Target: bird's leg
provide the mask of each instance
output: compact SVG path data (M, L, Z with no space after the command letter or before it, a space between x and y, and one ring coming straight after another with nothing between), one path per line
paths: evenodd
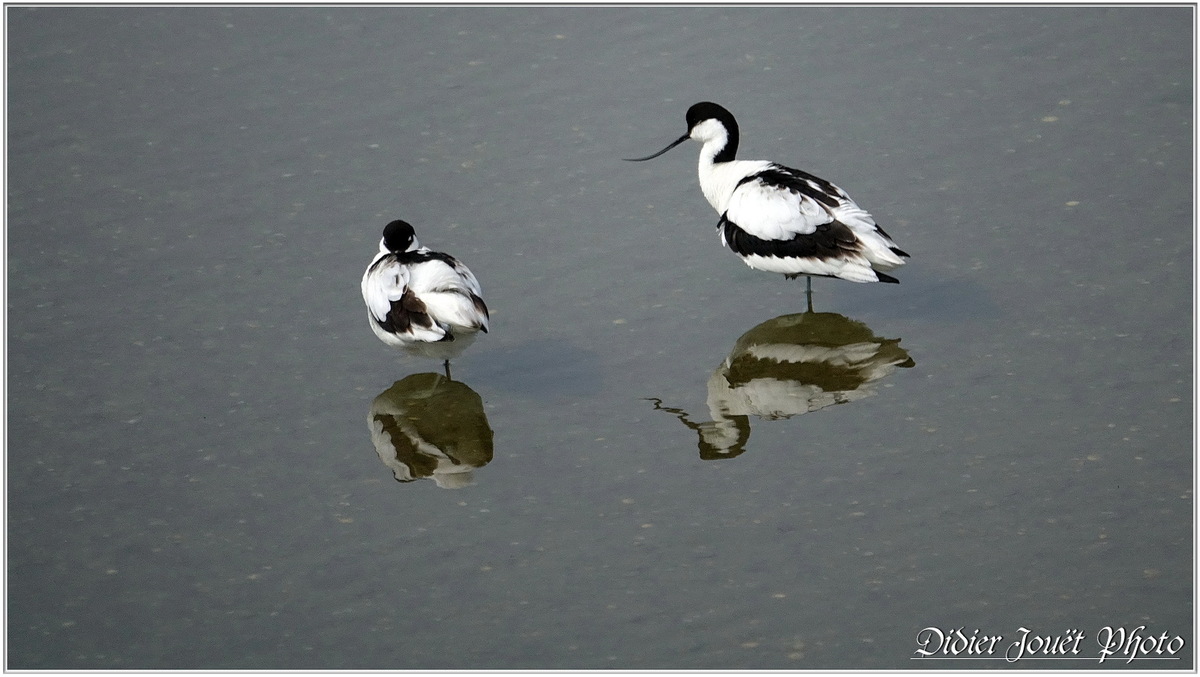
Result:
M806 288L807 308L807 312L813 312L811 279L811 276L806 276Z
M447 380L451 380L450 363L449 359L444 360L444 367L445 373Z

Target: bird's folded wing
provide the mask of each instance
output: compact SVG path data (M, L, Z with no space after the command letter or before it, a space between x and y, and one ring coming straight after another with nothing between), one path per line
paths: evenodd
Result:
M378 266L371 269L363 280L362 289L364 299L373 317L380 321L385 321L392 307L392 303L402 298L409 282L409 276L406 268L394 260L381 262Z
M746 231L763 240L787 240L799 235L812 234L819 226L834 220L828 209L815 199L791 186L772 180L768 177L758 176L743 182L732 194L725 217Z

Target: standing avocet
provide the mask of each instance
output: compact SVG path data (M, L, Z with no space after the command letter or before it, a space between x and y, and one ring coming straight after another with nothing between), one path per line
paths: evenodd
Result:
M690 107L686 115L688 132L662 150L644 158L630 159L638 162L656 158L690 138L701 142L698 179L706 199L720 215L717 230L723 242L751 268L784 274L790 280L802 275L808 276L807 289L811 299L811 276L836 277L854 282L899 282L885 272L903 265L908 254L901 250L866 211L861 208L840 187L808 173L768 161L735 161L739 140L738 126L731 112L712 102L701 102Z
M386 344L402 348L411 353L442 360L449 379L449 361L473 342L478 331L488 332L489 313L476 278L466 266L450 255L433 251L420 245L410 224L401 220L393 220L384 229L379 251L365 271L361 284L362 295L367 306L370 325L377 337Z

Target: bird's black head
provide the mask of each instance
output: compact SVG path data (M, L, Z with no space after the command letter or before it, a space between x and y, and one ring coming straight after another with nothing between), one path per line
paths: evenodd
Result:
M736 130L737 125L731 113L720 105L710 102L700 102L691 106L685 114L689 132L700 123L709 119L715 119L722 123L727 129Z
M686 118L690 136L701 125L710 120L715 120L725 132L725 143L713 158L714 162L726 162L734 160L739 144L739 130L736 120L728 110L717 104L710 102L701 102L693 105L687 111ZM719 130L707 129L708 134L719 133ZM705 134L695 137L707 141Z
M407 251L415 241L415 232L412 226L408 223L402 220L394 220L387 224L383 231L383 243L385 248L389 251L395 253L399 253Z

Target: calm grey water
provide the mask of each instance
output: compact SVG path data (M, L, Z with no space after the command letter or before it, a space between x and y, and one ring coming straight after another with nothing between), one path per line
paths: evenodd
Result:
M8 8L7 370L7 667L12 669L519 668L1194 668L1192 549L1193 8L1021 8L431 8ZM742 123L742 158L780 160L841 184L913 255L894 286L815 280L815 313L806 314L801 283L748 269L721 247L695 177L696 143L645 164L624 163L683 134L685 108L701 99L724 103ZM494 324L443 380L438 363L394 354L370 333L357 284L391 218L412 221L423 243L462 258L481 279ZM913 661L928 628L1004 638L974 660ZM1141 627L1171 649L1128 664L1119 652L1100 665L1098 637ZM1077 648L1080 653L997 661L1024 629ZM419 429L427 446L376 449L384 430Z

